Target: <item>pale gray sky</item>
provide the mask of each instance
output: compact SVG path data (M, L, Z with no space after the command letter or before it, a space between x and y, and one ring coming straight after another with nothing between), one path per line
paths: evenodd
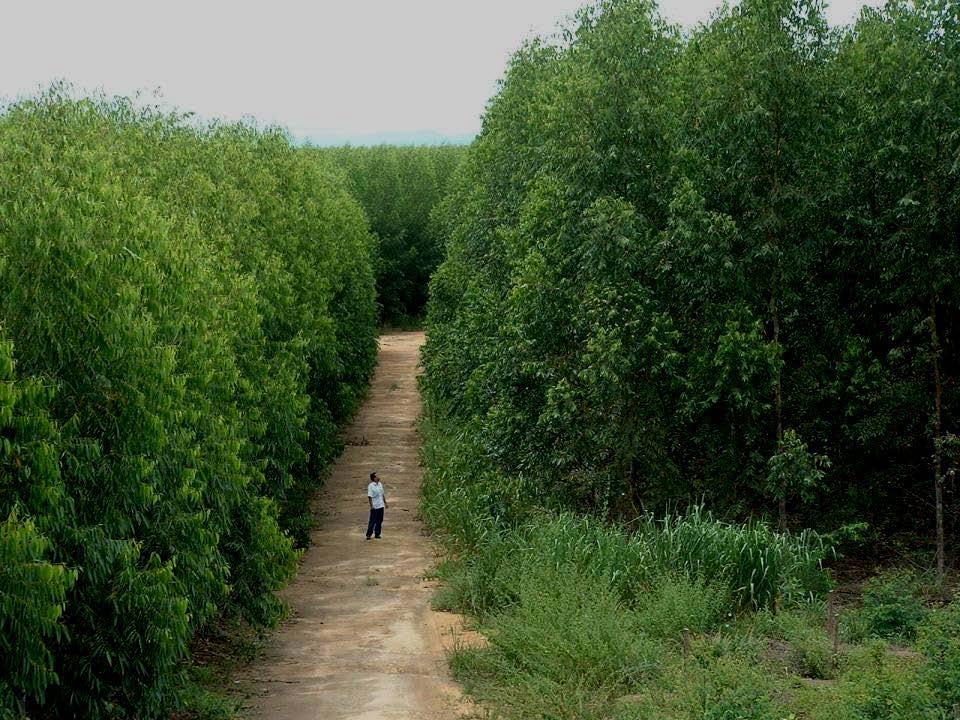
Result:
M159 90L167 103L202 116L235 119L251 115L261 122L284 125L298 138L318 141L398 139L424 132L450 137L470 136L479 129L480 116L512 51L531 33L550 33L558 21L584 3L575 0L353 0L347 2L278 0L267 3L223 0L0 0L0 98L12 99L32 92L56 79L65 79L84 90L100 90L112 95ZM660 0L664 16L687 25L705 19L720 0ZM829 14L833 23L851 21L864 0L834 0Z

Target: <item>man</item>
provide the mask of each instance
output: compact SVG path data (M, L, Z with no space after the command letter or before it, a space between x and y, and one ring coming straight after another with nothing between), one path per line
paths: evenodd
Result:
M371 472L367 492L368 499L370 510L369 520L366 532L366 539L370 541L372 534L376 539L380 539L383 519L384 514L384 510L388 505L385 499L384 488L376 472Z

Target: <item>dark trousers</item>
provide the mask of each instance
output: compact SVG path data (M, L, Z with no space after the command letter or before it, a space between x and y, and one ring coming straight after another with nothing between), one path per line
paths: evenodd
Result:
M369 538L373 535L378 538L381 536L382 525L384 513L384 508L375 509L371 508L370 513L369 520L366 533L366 537Z

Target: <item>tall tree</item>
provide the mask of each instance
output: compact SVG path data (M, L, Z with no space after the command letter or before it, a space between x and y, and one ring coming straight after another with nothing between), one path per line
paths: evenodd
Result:
M851 166L848 174L855 179L856 207L860 228L881 264L881 278L888 290L888 299L875 308L885 319L891 363L907 394L925 393L927 449L932 477L937 569L941 579L945 568L944 491L946 422L952 423L957 372L956 322L960 304L960 93L960 7L948 0L892 0L881 10L865 10L838 58L845 93L852 99L852 118L846 128L845 154Z
M825 141L822 112L824 72L832 44L820 0L747 0L734 8L727 8L689 40L680 77L683 133L681 155L687 174L702 188L708 208L733 217L739 230L735 261L745 265L744 284L739 293L745 313L763 322L763 334L772 351L767 354L772 365L772 411L767 455L783 444L785 424L791 420L786 376L803 358L802 344L815 338L802 337L797 308L807 278L820 253L817 214L820 187L815 183L817 158ZM782 528L786 522L786 493L778 493L778 514Z

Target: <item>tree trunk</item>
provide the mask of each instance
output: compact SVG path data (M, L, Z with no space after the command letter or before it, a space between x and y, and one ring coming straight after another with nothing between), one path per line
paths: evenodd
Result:
M931 306L929 322L931 337L931 353L934 389L933 443L934 445L933 466L935 485L936 543L937 578L939 586L943 587L945 568L945 550L944 533L942 453L942 383L940 371L940 360L941 350L937 322L937 298L935 294L931 298Z
M772 186L771 199L776 203L779 199L780 186L779 167L784 140L779 103L774 110L774 124L776 139L772 170ZM782 259L779 255L779 246L772 279L770 302L770 310L773 328L773 343L778 346L780 333L779 300L782 266ZM783 438L782 404L782 365L777 365L774 390L775 400L777 452L781 449ZM787 525L786 498L789 487L782 487L778 505L779 525L780 531L785 531ZM768 230L768 244L773 246L776 235ZM783 229L778 227L778 231Z
M776 431L777 451L781 448L783 437L782 404L782 369L777 366L774 388L776 421ZM779 344L780 325L779 320L778 295L778 277L779 273L775 273L773 286L771 292L770 307L773 329L773 337L771 341L775 344ZM779 527L780 531L785 531L787 526L786 503L786 496L788 488L784 487L781 491L778 505Z

